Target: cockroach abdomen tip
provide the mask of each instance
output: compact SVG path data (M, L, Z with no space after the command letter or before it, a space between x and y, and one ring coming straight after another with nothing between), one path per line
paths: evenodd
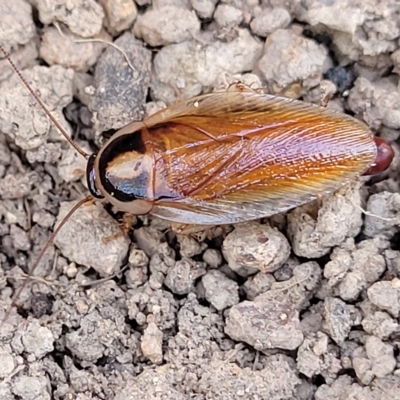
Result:
M374 141L377 147L377 154L374 162L363 175L375 175L383 172L388 169L391 164L394 157L394 153L393 149L389 143L378 137L374 137Z

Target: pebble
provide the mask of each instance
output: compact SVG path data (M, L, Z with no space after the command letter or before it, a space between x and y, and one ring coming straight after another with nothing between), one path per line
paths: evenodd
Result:
M172 292L178 295L182 295L187 294L192 291L194 287L195 281L206 273L206 271L204 263L194 261L190 259L183 259L178 261L177 261L173 267L169 268L167 274L165 278L164 283Z
M104 24L108 31L113 35L117 35L130 27L133 23L136 18L138 13L136 5L133 0L100 0L100 3L103 7L105 13L105 17Z
M127 258L130 242L126 236L122 235L118 223L99 205L90 204L82 206L76 211L59 232L54 241L55 245L59 248L64 257L75 263L91 267L95 270L103 277L111 276L120 269ZM77 202L63 202L60 207L60 211L56 221L56 227L67 213ZM114 234L119 236L104 243L104 239L112 237Z
M394 317L398 319L400 312L400 289L393 286L393 281L381 281L375 283L369 287L367 291L368 299L377 307L382 311L386 311Z
M129 60L130 66L126 60L125 56L120 50L109 45L98 60L95 68L94 77L95 94L90 98L89 108L94 114L94 125L98 133L113 129L118 129L126 125L134 120L142 120L144 113L144 105L146 98L150 81L151 61L151 51L143 46L143 43L139 41L129 32L125 32L113 43L123 50Z
M244 301L230 308L227 314L225 329L225 333L233 339L237 341L245 342L260 351L279 348L280 349L293 350L299 347L303 340L303 335L300 325L298 311L294 310L290 304L271 301L259 302Z
M138 17L133 30L136 37L141 38L148 44L153 47L164 46L189 40L196 36L199 32L200 28L200 22L194 12L171 5L155 9L149 10Z
M104 9L94 0L58 0L57 3L50 2L46 0L35 0L35 5L38 10L40 21L45 25L50 25L54 22L58 21L68 26L72 32L84 38L89 38L94 36L100 32L104 17Z
M163 360L163 356L162 343L163 335L162 331L160 331L155 323L149 323L145 329L141 338L141 349L145 358L149 359L153 364L161 364Z
M341 300L337 298L333 298L327 297L324 302L323 317L323 321L322 325L323 329L331 338L334 341L339 345L343 343L348 336L351 330L353 324L350 310L347 304Z
M229 278L218 270L210 270L203 276L201 281L204 288L205 296L206 300L210 303L219 311L221 311L227 308L239 303L239 287L237 283Z
M266 84L270 93L279 93L301 83L304 88L310 88L315 86L321 81L323 72L326 72L330 65L327 49L322 45L311 39L305 38L290 30L279 29L269 35L264 47L263 54L257 64L256 72Z
M282 8L275 8L271 9L265 9L258 13L252 21L251 20L250 26L253 33L257 35L262 37L266 37L270 34L279 29L284 29L290 24L291 20L291 15L286 9Z
M222 250L223 254L231 269L241 276L247 277L260 271L264 273L273 272L278 269L286 262L290 255L290 246L285 236L276 229L264 224L256 223L249 223L237 225L234 231L228 234L223 243Z

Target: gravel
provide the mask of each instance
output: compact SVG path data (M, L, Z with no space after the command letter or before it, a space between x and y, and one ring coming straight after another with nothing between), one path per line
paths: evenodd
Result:
M71 400L190 400L326 400L333 399L400 400L399 318L400 314L400 159L399 155L400 121L400 6L397 0L295 1L136 0L30 0L0 1L0 41L33 88L62 125L88 153L100 146L112 131L183 98L226 87L238 80L265 91L318 103L325 92L335 95L327 106L352 114L368 123L373 132L392 143L396 156L388 171L282 215L192 236L175 235L164 221L140 215L131 219L133 230L124 235L125 217L111 206L98 202L82 206L60 231L4 323L0 324L0 399ZM6 60L1 59L0 70L0 318L9 307L13 293L21 285L50 234L72 206L86 194L85 160L71 149L15 75Z

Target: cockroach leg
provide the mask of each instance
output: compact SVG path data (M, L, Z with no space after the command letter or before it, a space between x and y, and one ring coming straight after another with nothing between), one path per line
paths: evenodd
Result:
M171 223L171 229L174 233L182 235L189 235L195 233L202 232L210 228L208 226L189 224L185 224L173 223L175 222Z
M226 226L210 226L189 224L185 224L171 223L171 230L175 233L180 235L191 236L196 240L200 242L204 241L206 238L211 239L217 236L222 235L224 239L227 233Z
M336 86L331 82L326 80L321 82L320 87L321 97L320 102L320 106L325 108L333 97L336 91Z
M114 234L106 237L102 238L102 243L106 244L122 236L122 237L127 236L128 233L132 227L134 223L135 219L135 215L128 213L124 213L123 218L119 225L120 230Z
M226 91L248 92L252 92L253 93L258 92L254 89L253 89L249 86L239 81L235 82L233 82L227 87Z

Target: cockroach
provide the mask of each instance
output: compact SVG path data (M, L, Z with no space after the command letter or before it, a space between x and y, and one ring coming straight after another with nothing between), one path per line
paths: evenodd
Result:
M5 51L1 49L17 74L48 116L73 147L88 160L86 175L90 195L74 207L53 233L32 268L31 273L58 232L75 210L88 199L106 200L121 211L136 215L149 214L169 221L174 224L212 226L238 223L270 216L287 211L338 189L363 175L377 174L387 169L393 158L391 146L379 138L374 138L367 125L351 116L301 101L262 93L238 85L224 92L215 92L180 101L138 122L133 122L116 132L96 154L88 155L76 145L31 88ZM26 280L13 297L13 303L24 287Z

